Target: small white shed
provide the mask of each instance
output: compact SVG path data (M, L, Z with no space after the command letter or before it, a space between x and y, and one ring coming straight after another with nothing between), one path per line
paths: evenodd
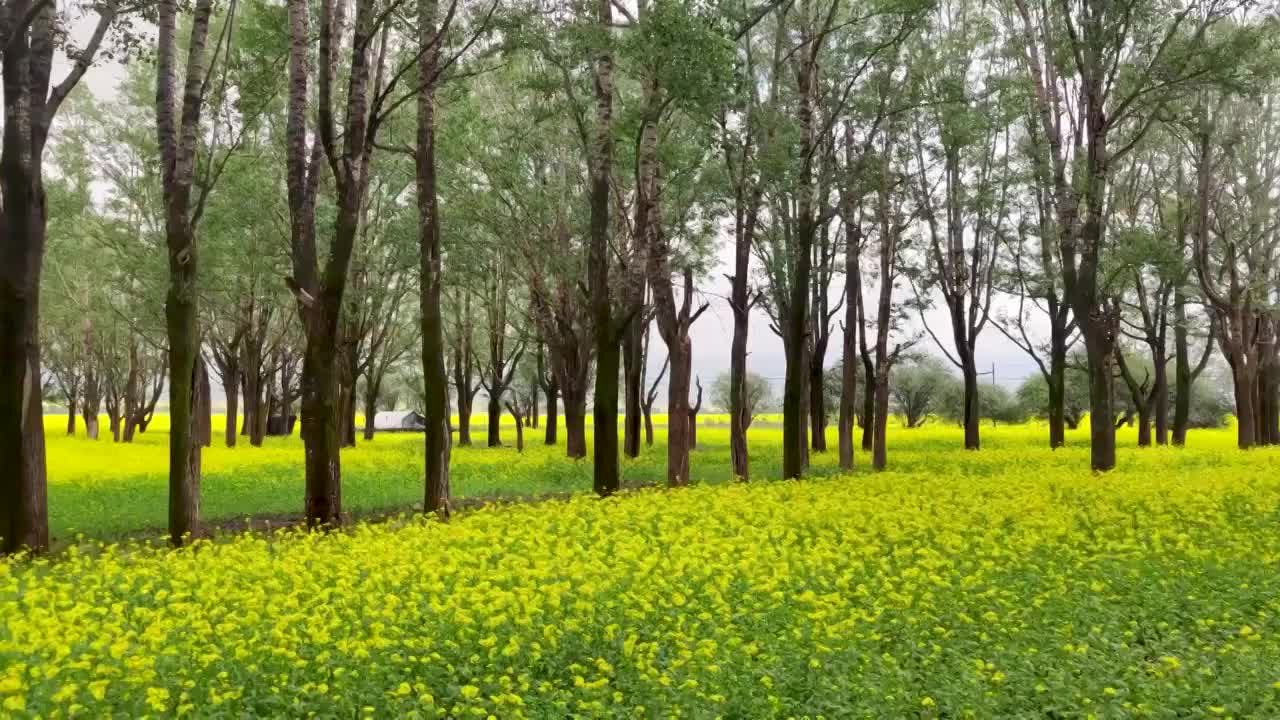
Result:
M425 431L425 417L414 410L379 411L373 418L374 430L391 432L402 431Z

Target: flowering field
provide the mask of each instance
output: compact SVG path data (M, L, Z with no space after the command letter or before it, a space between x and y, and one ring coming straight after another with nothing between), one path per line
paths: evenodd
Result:
M101 440L65 436L65 416L46 416L50 519L55 545L64 544L79 532L99 539L146 533L162 537L167 519L167 416L158 416L150 431L129 444L112 443L103 419ZM209 521L231 521L249 514L292 515L302 511L304 445L298 437L268 438L262 448L253 448L241 437L237 448L224 448L221 433L215 433L213 446L203 451L202 516ZM527 429L525 454L515 452L515 429L509 416L503 416L503 448L485 448L484 415L473 421L473 448L455 447L452 454L452 490L457 497L485 499L588 491L591 486L591 462L575 462L565 458L563 426L558 447L543 445L543 430ZM344 508L361 515L409 510L422 499L423 435L419 433L379 433L371 443L359 438L355 448L342 451ZM731 478L727 425L703 428L701 448L693 454L693 466L698 482L723 483ZM657 417L657 445L622 465L624 483L631 486L665 482L665 415ZM762 426L752 433L754 459L761 474L780 475L781 451L779 430ZM816 473L834 473L835 457L815 458ZM222 427L222 417L215 417L214 427Z
M760 482L496 508L467 513L448 525L410 518L323 535L245 535L174 553L140 545L80 544L49 560L0 563L0 716L113 716L534 717L761 717L894 718L1280 717L1280 456L1271 450L1238 455L1216 434L1198 434L1199 449L1124 451L1119 471L1099 479L1082 472L1081 451L1028 451L1014 428L979 454L928 448L955 439L951 429L926 430L902 440L898 471L800 482Z

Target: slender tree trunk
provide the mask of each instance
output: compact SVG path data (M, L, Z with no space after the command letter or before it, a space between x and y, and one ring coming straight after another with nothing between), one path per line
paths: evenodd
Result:
M887 424L889 401L889 369L887 359L882 361L878 359L874 387L873 435L872 460L873 468L878 471L885 469L887 462Z
M226 400L226 413L224 438L226 447L231 448L236 446L238 435L237 431L239 407L239 396L238 391L240 370L238 364L228 365L223 375L224 392Z
M524 414L522 410L513 405L507 406L515 422L516 428L516 448L518 453L522 453L524 448L524 439L523 435L524 427Z
M697 449L698 444L697 437L698 421L697 419L702 405L703 391L700 380L695 378L695 384L697 388L697 399L695 403L690 406L688 416L688 442L690 450ZM690 367L692 353L690 348Z
M1169 444L1169 394L1167 364L1167 358L1163 353L1159 353L1154 357L1153 414L1156 444L1164 446Z
M472 445L471 434L472 398L465 396L465 392L458 395L458 406L459 424L458 433L460 446L466 447Z
M258 411L254 417L254 423L250 433L250 443L260 447L264 439L268 434L270 417L283 417L284 425L287 426L288 407L279 399L282 395L277 397L276 388L276 379L274 371L265 374L265 383L260 379L257 385L259 396L257 401ZM287 428L280 430L280 434L287 434Z
M488 400L487 435L487 443L488 447L500 447L502 444L500 433L500 421L502 412L501 397L497 389L499 387L496 383L492 387L495 389L489 393Z
M652 404L645 403L643 407L646 447L652 447L654 442L654 427L652 419Z
M874 445L874 439L876 420L876 374L874 364L866 353L862 353L864 374L863 407L864 422L861 445L864 452L872 452Z
M977 371L971 354L965 353L962 359L963 364L962 369L964 392L964 449L969 450L978 450L980 446L980 420L979 393Z
M551 384L546 392L546 404L547 408L544 439L544 444L550 446L556 445L558 441L559 409L559 390L557 385Z
M1138 439L1137 443L1139 447L1150 447L1152 444L1152 410L1148 407L1140 407L1137 414L1138 430Z
M97 440L97 415L101 402L97 385L97 379L84 379L84 399L81 403L81 415L84 420L84 437Z
M824 374L823 361L818 358L816 349L810 363L810 374L808 380L808 404L811 439L810 449L814 452L826 452L827 448L826 435L827 413L824 390Z
M1059 332L1055 326L1051 340L1049 374L1047 379L1049 398L1049 438L1051 450L1065 446L1065 388L1066 348L1064 332Z
M748 481L750 477L750 466L747 439L747 430L751 420L746 394L747 362L747 348L749 328L749 304L747 280L750 246L750 240L738 239L735 251L735 274L733 281L731 305L734 316L734 327L731 345L730 370L730 447L733 475L741 481ZM645 429L647 445L652 445L652 426L649 411L645 409Z
M419 64L417 151L415 155L418 196L420 255L420 298L422 345L421 357L424 388L425 435L424 439L425 467L424 512L448 515L451 490L449 465L451 448L450 421L445 360L444 324L441 306L442 272L442 251L436 181L434 95L440 46L436 19L438 0L420 0L418 5L420 44L429 48Z
M690 361L687 335L668 344L670 363L668 392L667 479L669 488L689 485L689 454L690 442L689 421Z
M377 413L377 405L380 382L374 383L371 374L366 376L366 391L364 399L364 414L365 418L363 432L363 437L365 441L371 441L375 438L376 429L374 420Z
M76 399L74 396L68 400L68 416L66 426L66 435L72 437L76 434L77 406Z
M1253 372L1238 360L1232 367L1236 405L1238 445L1240 449L1252 448L1256 440L1256 419L1254 397L1254 388L1255 380Z
M109 432L111 433L113 441L117 443L121 442L121 414L118 403L110 403L108 406L108 418Z
M845 289L846 295L845 314L841 348L842 352L841 394L838 423L839 449L839 464L841 469L852 470L854 466L854 424L857 413L856 400L858 377L857 368L858 358L859 300L862 294L860 265L861 229L854 218L846 218L846 224Z
M613 7L610 0L596 0L598 12L597 21L605 39L595 58L594 93L596 105L590 184L590 240L588 252L588 291L592 311L596 357L596 375L594 401L593 489L600 496L612 495L620 488L617 425L620 357L618 320L613 317L610 283L610 197L613 160L613 55L607 39L611 31ZM577 406L570 415L567 401L566 406L570 446L574 443ZM570 447L570 456L579 448Z
M624 393L623 454L629 458L637 458L640 452L642 410L641 406L643 358L642 335L645 323L633 321L624 334L622 352L624 383Z
M212 403L211 384L207 366L202 357L197 357L197 421L196 428L198 441L204 447L212 447Z
M566 455L571 458L581 458L586 456L585 421L585 415L583 411L585 407L585 399L574 399L566 395L564 406L564 414L566 438ZM597 443L599 429L597 426Z
M309 527L340 524L341 518L340 459L340 440L336 391L335 352L336 332L325 330L337 323L318 316L313 321L315 327L308 333L303 364L301 410L304 419L302 433L305 449L305 513ZM329 307L319 311L330 311Z
M46 201L42 178L42 138L33 149L31 140L40 119L31 116L42 111L46 87L30 78L31 48L25 28L12 31L13 35L3 51L2 66L5 102L2 151L0 155L0 364L0 469L0 555L15 553L25 548L40 553L48 548L47 493L39 330L39 295L46 227ZM6 6L6 26L16 22L11 14L31 5L19 3ZM38 104L31 99L31 90L39 93Z
M1115 425L1109 420L1114 417L1113 404L1113 393L1114 374L1112 364L1113 351L1110 342L1096 336L1090 341L1090 335L1107 331L1095 325L1099 322L1094 321L1095 327L1085 328L1086 340L1086 355L1088 364L1090 395L1091 465L1094 470L1102 471L1114 468L1116 458Z
M261 351L251 339L245 338L245 360L243 368L244 416L243 426L247 432L251 446L261 447L263 440L260 419L267 414L262 401L261 374Z

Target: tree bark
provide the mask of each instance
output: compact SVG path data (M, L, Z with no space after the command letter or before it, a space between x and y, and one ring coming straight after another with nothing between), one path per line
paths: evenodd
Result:
M581 458L586 457L587 453L585 433L585 397L577 398L572 397L567 391L564 398L564 414L566 441L566 455L571 458ZM596 431L598 436L599 429L597 426Z
M363 432L364 441L370 441L374 439L376 433L376 429L374 420L377 413L377 402L379 397L380 381L375 382L370 375L366 375L366 390L364 398L364 414L365 418Z
M646 325L637 320L632 322L623 336L622 352L624 389L623 454L629 458L636 458L640 454L642 409L641 405L643 358L642 334ZM643 290L641 290L641 304L643 301ZM634 312L640 312L639 308L634 308Z
M66 435L73 438L76 434L77 418L76 414L77 406L75 395L68 400L68 416L66 426Z
M165 310L169 357L170 439L169 478L169 530L171 543L178 547L200 534L199 516L202 428L200 334L198 316L197 247L191 207L197 137L207 78L204 66L205 47L212 11L212 0L197 0L191 29L180 117L176 117L177 23L178 6L175 0L162 0L159 4L156 109L158 138L161 157L169 279Z
M502 447L500 429L500 421L502 412L501 397L492 390L488 396L487 435L487 447Z
M596 375L594 401L593 489L600 497L616 493L620 486L617 426L620 355L620 323L614 318L609 284L610 266L610 196L613 159L613 55L608 39L611 32L613 7L611 0L597 0L597 21L604 39L596 57L594 77L594 96L596 101L594 146L591 154L590 201L590 240L588 252L588 293L590 297L596 353ZM575 423L581 421L578 408L573 408L574 415L569 414L569 399L566 394L566 415L570 445L575 444ZM570 447L570 455L578 448Z
M962 367L964 400L964 449L969 450L976 450L980 448L980 423L981 419L978 395L979 391L977 372L971 353L962 353Z
M438 0L419 0L419 42L426 51L419 65L417 148L415 162L418 196L420 255L420 297L422 348L421 356L424 390L425 435L424 440L425 464L424 512L448 516L450 509L450 468L451 436L449 430L450 419L445 362L444 322L441 307L442 273L442 251L436 181L435 136L435 81L443 33L437 27Z
M97 24L87 43L77 51L65 78L50 89L54 48L63 46L61 38L65 30L60 11L53 3L37 4L27 0L15 0L3 8L5 40L0 52L4 105L0 151L0 468L0 556L25 549L39 553L48 548L47 491L39 330L40 283L47 226L47 208L43 177L43 154L50 127L62 103L87 71L117 11L114 1L101 5Z
M559 390L557 385L552 383L545 389L547 406L544 440L544 444L550 446L556 445L558 441L559 409Z

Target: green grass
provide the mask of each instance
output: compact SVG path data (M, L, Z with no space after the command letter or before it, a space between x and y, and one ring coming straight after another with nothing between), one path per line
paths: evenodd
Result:
M103 437L96 441L64 436L62 417L46 416L51 534L57 544L80 534L102 538L145 532L163 533L167 516L167 425L163 416L132 444L113 443L103 427ZM207 522L223 522L251 516L296 516L303 504L303 447L299 437L268 438L262 448L251 447L243 437L236 448L224 448L221 435L215 435L215 443L203 452L202 517ZM542 430L527 430L525 452L516 453L510 418L504 417L504 448L485 448L484 416L473 421L473 446L453 448L451 486L455 498L511 498L590 491L591 462L565 458L563 443L552 448L542 444ZM917 430L891 428L890 465L896 472L927 474L942 467L951 472L979 477L1004 472L1020 463L1029 452L1055 466L1087 472L1087 430L1082 428L1069 434L1070 447L1051 453L1045 449L1045 427L1034 424L1014 427L984 428L984 449L978 453L963 453L959 428L933 425ZM342 451L344 510L358 515L410 510L421 501L423 465L421 433L379 433L372 442L359 439L355 448ZM1193 431L1191 453L1163 447L1137 451L1132 430L1121 431L1121 464L1151 465L1153 473L1170 462L1185 470L1211 469L1236 457L1230 430ZM699 444L690 461L694 484L720 484L732 480L727 428L710 415L698 434ZM753 476L759 480L781 475L781 430L763 421L752 428L748 436ZM665 483L665 428L658 426L655 447L643 447L640 458L622 461L623 485L631 487ZM837 473L836 436L832 428L828 433L830 452L811 455L811 475L826 476ZM1271 470L1276 457L1267 451L1250 456ZM868 461L859 448L855 462L863 466Z

